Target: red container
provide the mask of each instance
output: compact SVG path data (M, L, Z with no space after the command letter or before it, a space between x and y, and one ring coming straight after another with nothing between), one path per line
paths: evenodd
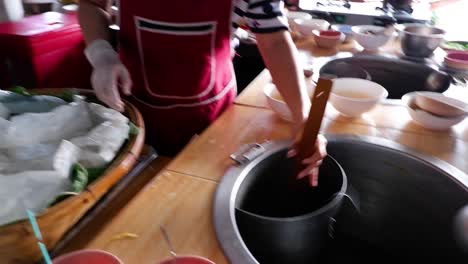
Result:
M60 256L53 260L53 264L123 264L123 262L116 256L108 252L101 250L82 249L84 250L80 250L68 253L62 256Z
M0 24L0 88L5 88L14 85L20 85L30 88L55 88L66 87L89 88L90 84L91 67L83 53L85 46L83 36L75 13L65 14L54 12L49 12L27 17L19 21Z

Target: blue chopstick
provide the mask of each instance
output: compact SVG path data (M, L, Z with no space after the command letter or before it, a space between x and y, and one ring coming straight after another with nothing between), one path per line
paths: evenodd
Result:
M27 210L27 214L32 227L34 233L36 237L39 241L41 241L43 240L42 235L41 233L35 217L34 213L28 209Z
M42 241L43 241L42 235L39 228L36 218L33 212L28 209L26 210L28 218L33 230L34 234L36 237L38 241L38 245L42 255L46 264L52 264L52 262L50 256L46 247Z
M39 247L43 256L44 260L46 263L47 264L52 264L52 261L50 257L46 247L42 242L38 242Z

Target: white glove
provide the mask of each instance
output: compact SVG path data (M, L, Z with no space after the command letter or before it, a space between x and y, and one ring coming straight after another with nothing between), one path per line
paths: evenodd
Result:
M120 96L119 87L125 95L130 95L132 83L130 75L127 69L121 62L117 53L107 41L99 39L92 42L85 50L85 54L88 60L94 69L91 78L91 82L94 89L99 100L105 103L110 107L121 112L124 110L124 104Z

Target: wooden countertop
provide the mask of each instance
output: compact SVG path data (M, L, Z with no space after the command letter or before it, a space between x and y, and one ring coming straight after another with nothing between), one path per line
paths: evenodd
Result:
M338 122L346 122L354 124L366 125L381 128L388 128L408 132L431 135L449 135L462 140L468 143L468 118L447 131L434 131L423 128L413 122L404 105L398 102L400 100L387 100L369 112L364 114L362 118L346 118L342 116L329 104L325 113L325 119L330 120L334 120ZM268 103L263 91L263 87L271 82L271 77L268 71L264 69L258 76L236 99L236 104L241 105L269 109ZM468 96L468 88L459 88L459 93ZM311 85L311 80L308 80L309 85Z
M163 171L151 182L120 212L114 217L113 221L96 233L94 237L90 237L85 247L101 249L108 251L118 256L124 263L147 264L159 263L162 259L170 257L169 250L163 239L160 229L160 225L164 226L178 255L191 254L204 256L218 263L228 263L221 251L216 241L212 222L212 198L216 188L216 182L169 171ZM130 233L136 235L136 239L130 237L116 240L115 237L123 233Z
M126 263L134 264L156 263L169 256L168 249L160 233L160 225L165 226L178 254L192 254L204 256L219 264L228 263L217 241L212 222L212 208L214 193L219 181L228 167L233 165L228 156L244 144L249 143L288 138L289 132L289 124L277 117L275 113L268 108L259 92L268 80L268 72L263 72L237 99L236 104L232 106L213 124L203 133L192 141L174 160L139 192L123 209L116 213L112 220L91 233L84 233L80 239L81 243L71 244L64 252L85 248L103 249L115 254ZM418 151L442 159L468 174L468 123L464 122L448 132L434 132L423 129L410 122L403 106L383 105L378 107L362 119L351 120L338 116L333 108L328 109L322 127L322 134L349 134L379 137L388 139ZM113 237L125 232L136 234L137 238L127 238L112 240Z

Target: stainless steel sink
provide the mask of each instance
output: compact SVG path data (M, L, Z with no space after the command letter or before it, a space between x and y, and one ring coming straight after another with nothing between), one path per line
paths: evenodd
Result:
M468 203L468 175L445 162L413 151L387 140L371 137L337 136L328 135L328 152L342 165L350 184L359 195L360 203L360 213L349 203L345 203L335 218L336 222L330 243L322 250L319 259L313 263L334 263L340 261L348 261L377 260L369 253L377 253L379 263L391 263L406 262L410 259L415 259L419 263L426 260L436 260L442 263L467 263L468 256L456 241L453 223L458 210ZM262 262L258 259L268 259L267 256L256 255L250 249L254 243L263 243L248 236L249 228L239 224L236 217L237 195L248 178L257 176L259 168L267 169L273 163L277 164L277 153L287 151L289 143L281 141L265 146L265 152L249 163L233 165L226 173L220 183L215 196L213 215L217 237L229 261L234 264L267 263L275 263L275 261Z
M329 61L320 67L320 73L334 74L340 76L339 69L343 68L336 65L347 65L351 68L359 68L368 72L372 81L377 82L388 90L389 94L388 99L400 99L406 93L417 91L431 91L440 93L444 93L451 86L452 77L444 72L440 71L437 66L428 64L421 62L417 62L406 60L399 58L378 56L366 55L355 56L335 59ZM433 83L429 86L428 79L434 80L434 76L438 81Z

